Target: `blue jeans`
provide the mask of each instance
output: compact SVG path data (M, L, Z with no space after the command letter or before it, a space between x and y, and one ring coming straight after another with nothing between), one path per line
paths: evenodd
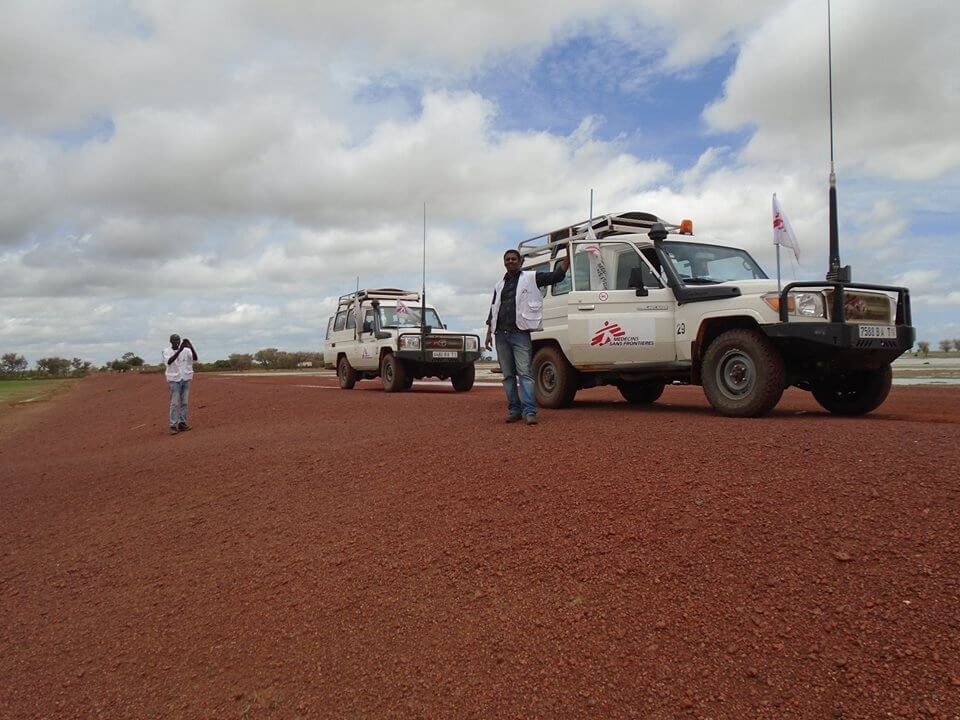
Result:
M180 423L187 423L190 380L183 380L181 381L169 381L170 396L169 411L169 426L176 426Z
M535 403L534 384L531 369L532 343L530 333L520 332L508 332L498 330L495 334L495 342L498 358L503 375L503 385L508 401L508 410L510 414L536 414L537 410ZM517 388L519 378L519 395Z

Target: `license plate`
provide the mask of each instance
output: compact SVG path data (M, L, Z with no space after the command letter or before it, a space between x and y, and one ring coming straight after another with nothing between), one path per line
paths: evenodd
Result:
M431 356L435 359L455 359L458 357L458 353L455 351L433 351Z
M896 339L897 335L896 326L886 325L861 325L859 327L859 338L864 339Z

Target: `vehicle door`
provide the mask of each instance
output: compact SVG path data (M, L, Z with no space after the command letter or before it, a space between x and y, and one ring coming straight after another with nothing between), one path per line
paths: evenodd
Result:
M346 331L345 327L348 313L347 309L339 308L337 314L335 315L333 327L328 334L325 350L325 362L326 360L326 352L330 354L329 361L334 368L337 364L337 359L341 353L346 353L349 347L352 343L353 335L353 331Z
M358 350L357 362L354 367L361 370L373 371L379 369L379 345L375 336L374 313L373 308L367 308L364 313L362 325L359 329L357 346Z
M631 243L611 240L575 243L573 258L573 287L567 298L569 338L569 358L576 367L603 369L612 369L673 362L676 358L674 319L677 305L672 293L661 281L648 262ZM646 295L638 296L635 288L628 287L631 270L640 267Z

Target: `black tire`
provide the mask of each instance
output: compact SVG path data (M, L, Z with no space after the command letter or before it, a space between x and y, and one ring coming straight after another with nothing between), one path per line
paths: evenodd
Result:
M857 371L837 375L815 384L812 389L812 394L819 404L832 414L844 416L859 416L870 412L880 406L888 396L892 383L892 371L889 364L879 369Z
M341 356L337 366L337 372L340 388L349 390L353 388L358 378L358 374L356 370L352 368L346 356Z
M785 367L783 359L777 350L765 336L756 331L747 329L735 329L722 333L709 345L703 358L702 375L703 390L711 405L723 415L737 417L759 417L771 411L781 398L785 385Z
M465 392L471 390L474 384L475 378L475 365L471 363L452 375L451 380L454 390L458 392Z
M621 394L628 403L641 405L652 404L662 395L665 386L664 382L648 381L641 382L625 382L621 383L617 386Z
M406 391L411 389L413 384L414 380L413 376L408 374L403 385L402 390Z
M393 353L386 353L381 360L380 373L385 392L395 392L407 389L406 385L407 373L406 368L402 360L398 359Z
M562 408L571 405L576 394L578 381L577 372L567 360L560 350L552 346L545 346L537 350L532 363L532 371L535 387L535 396L538 406L546 408Z

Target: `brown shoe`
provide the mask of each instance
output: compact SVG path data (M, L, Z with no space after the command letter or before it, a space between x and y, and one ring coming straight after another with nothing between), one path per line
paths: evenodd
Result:
M536 414L528 414L523 417L527 425L535 425L539 423L538 418Z
M508 423L514 423L520 421L523 417L518 413L511 413L506 417L505 422Z
M169 431L171 435L179 434L178 433L179 431L177 426L170 426Z

